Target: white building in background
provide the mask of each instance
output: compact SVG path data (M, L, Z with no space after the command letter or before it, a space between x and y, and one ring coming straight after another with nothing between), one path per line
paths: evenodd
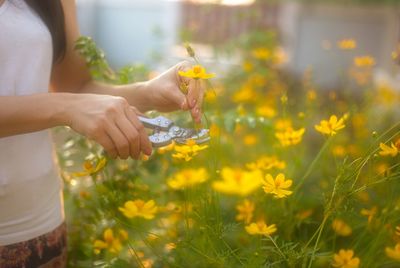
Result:
M399 11L392 7L383 5L379 6L363 5L359 6L326 4L303 4L289 3L281 6L279 29L285 49L289 55L288 69L299 76L306 70L311 67L317 84L329 88L333 88L341 84L344 80L348 69L353 63L353 57L369 55L374 57L376 61L376 67L379 72L395 76L393 60L391 56L399 41L400 25ZM337 41L350 38L356 40L357 46L356 50L340 51L337 46Z
M104 50L110 63L114 67L119 67L137 62L146 63L151 63L153 58L154 54L165 55L177 43L179 23L179 10L180 4L176 1L154 0L78 0L78 18L81 30L81 34L91 36L97 42L98 46Z

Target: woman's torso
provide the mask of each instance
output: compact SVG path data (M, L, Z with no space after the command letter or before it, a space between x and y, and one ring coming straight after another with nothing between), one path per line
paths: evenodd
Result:
M0 246L19 242L30 239L51 231L62 223L63 219L62 198L60 188L60 180L55 159L50 132L46 130L33 133L0 138ZM30 9L23 0L6 0L0 7L0 96L28 95L37 93L48 92L52 63L52 45L51 36L45 25Z

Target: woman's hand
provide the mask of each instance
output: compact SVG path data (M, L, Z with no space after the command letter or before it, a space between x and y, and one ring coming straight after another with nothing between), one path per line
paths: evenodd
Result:
M191 68L191 64L187 61L183 61L153 79L146 82L146 90L149 94L148 98L153 108L161 112L168 112L181 109L184 110L190 110L192 116L197 123L201 122L202 111L201 110L205 89L203 81L199 80L188 79L179 75L178 71L186 71ZM183 84L187 85L188 91L186 96L180 88Z
M77 132L93 140L102 145L108 154L114 158L119 157L126 160L129 156L135 159L139 158L141 152L147 155L152 154L152 147L144 127L137 116L140 113L123 98L106 95L83 94L75 95L74 93L74 98L70 101L66 111L68 125Z

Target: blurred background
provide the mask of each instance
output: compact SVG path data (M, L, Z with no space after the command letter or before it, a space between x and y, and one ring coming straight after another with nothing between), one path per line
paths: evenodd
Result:
M309 67L313 69L315 81L320 87L330 89L338 86L344 79L344 72L352 63L354 57L368 55L375 59L374 79L384 80L395 88L399 84L391 53L395 51L400 31L400 15L396 0L370 0L276 1L234 0L204 0L188 1L144 0L78 0L78 14L82 34L91 36L106 53L112 67L117 68L137 62L144 63L155 69L162 69L174 63L187 55L182 45L187 41L192 44L203 61L217 63L222 67L236 65L240 60L232 47L229 54L217 48L227 48L232 40L249 31L270 29L276 32L285 60L282 68L296 76L302 75ZM348 39L357 41L357 50L349 50L347 54L337 54L337 42Z

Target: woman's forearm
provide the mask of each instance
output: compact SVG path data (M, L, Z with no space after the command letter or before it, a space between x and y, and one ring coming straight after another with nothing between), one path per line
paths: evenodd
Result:
M144 112L154 109L151 100L151 93L149 87L147 86L147 82L140 82L132 84L124 85L110 85L97 82L93 81L90 81L84 85L79 92L84 93L96 94L117 96L125 98L129 103L132 106L136 107L139 111Z
M45 93L41 94L38 94L22 96L0 96L0 137L4 137L38 131L53 127L67 124L67 118L65 113L66 105L71 98L73 98L73 94L65 93Z

